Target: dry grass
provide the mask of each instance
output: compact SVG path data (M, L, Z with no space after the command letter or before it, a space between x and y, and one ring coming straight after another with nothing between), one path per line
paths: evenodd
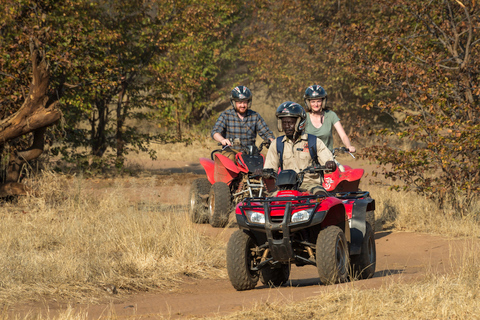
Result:
M224 242L204 236L187 219L184 207L185 195L194 176L190 174L149 176L145 178L120 178L96 180L46 173L34 183L36 194L13 203L4 203L0 208L0 246L0 301L5 305L20 301L43 299L74 301L92 303L110 294L105 290L115 284L120 293L150 290L174 290L184 276L212 278L226 278ZM433 273L419 282L406 284L387 280L380 289L362 290L355 286L334 287L314 299L286 306L269 303L219 319L267 319L310 318L343 319L347 318L400 319L473 319L478 316L480 288L480 260L478 248L466 246L464 260L450 262L459 266L455 274L439 275ZM480 231L478 220L480 204L476 203L470 216L458 220L451 212L443 213L431 202L417 195L391 191L384 187L362 184L361 189L369 190L376 201L377 229L399 230L431 233L453 237L478 238ZM182 144L164 144L155 146L161 160L191 162L198 162L198 157L208 157L216 145L209 137L186 147ZM64 313L54 316L29 315L15 318L22 319L87 319L87 314L67 309ZM143 168L149 161L145 155L131 157L128 163L133 167ZM12 319L5 311L0 319ZM101 319L117 319L113 313Z
M480 233L480 226L479 222L480 212L480 201L473 202L470 215L460 219L452 210L448 209L440 210L435 203L417 194L398 191L391 191L386 187L371 185L366 185L361 188L370 191L372 196L376 202L376 211L377 223L383 224L383 229L390 229L415 232L420 232L455 237L463 237L478 236Z
M0 209L1 224L0 229L0 300L4 304L42 298L58 300L70 300L90 302L108 293L104 290L113 284L122 292L140 290L174 289L182 274L197 277L225 277L224 254L223 246L199 233L189 221L183 208L160 203L155 190L161 191L161 184L151 179L144 181L134 178L94 182L78 177L69 177L47 173L36 184L36 195L20 199L18 203L4 203ZM145 193L140 203L131 190L138 190L142 185ZM182 203L182 194L178 194L177 203ZM167 188L175 188L174 184Z

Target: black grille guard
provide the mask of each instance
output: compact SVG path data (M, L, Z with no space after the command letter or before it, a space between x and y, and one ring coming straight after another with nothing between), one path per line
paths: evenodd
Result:
M314 213L308 221L304 221L297 223L292 223L291 218L293 210L300 207L308 208L312 208L315 214L322 200L327 197L324 195L313 195L309 196L276 197L260 198L247 198L239 208L242 212L242 216L246 218L245 210L260 210L264 212L265 218L265 224L257 224L248 222L247 224L258 229L264 229L272 258L263 262L257 268L261 268L268 263L272 263L272 261L283 262L294 260L300 260L304 263L316 265L315 262L296 255L293 249L291 237L291 227L296 226L309 225L315 215ZM281 208L284 212L282 221L273 221L271 214L272 208ZM279 204L271 204L274 202L282 202Z

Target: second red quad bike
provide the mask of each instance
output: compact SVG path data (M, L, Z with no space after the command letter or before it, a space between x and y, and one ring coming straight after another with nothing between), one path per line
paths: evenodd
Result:
M193 181L190 192L190 204L189 213L191 220L197 223L209 222L213 227L223 227L227 225L229 216L236 204L248 197L260 197L264 194L266 187L263 182L261 175L265 159L260 152L264 146L268 147L270 143L268 140L261 143L259 147L253 146L235 146L242 151L237 153L234 161L221 154L222 149L214 150L211 154L211 159L204 158L200 158L200 162L206 172L207 178L200 178Z
M366 191L335 193L335 197L327 192L321 192L314 194L298 191L305 173L322 173L335 167L334 162L327 162L326 166L309 167L299 174L292 170L282 170L276 178L277 191L268 197L249 197L237 205L235 214L239 229L232 234L227 246L227 269L230 281L236 290L247 290L255 288L259 280L265 285L276 286L286 283L289 279L291 264L298 266L312 265L316 266L320 280L324 284L331 284L346 281L350 278L364 279L374 276L376 261L376 253L373 227L375 202Z

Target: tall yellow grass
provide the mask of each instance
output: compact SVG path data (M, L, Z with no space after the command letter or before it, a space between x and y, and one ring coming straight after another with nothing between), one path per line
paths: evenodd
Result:
M411 192L404 192L390 191L387 187L383 187L375 185L361 185L362 189L370 191L372 197L376 202L376 211L377 225L382 224L384 229L391 229L415 232L421 232L454 237L467 237L480 235L480 201L477 199L473 204L471 208L471 215L460 218L452 209L446 208L441 210L434 202L424 197Z
M198 232L186 217L186 212L178 207L162 204L157 201L132 201L128 198L132 191L131 187L137 188L141 183L135 179L111 181L109 188L102 188L80 177L68 177L46 172L35 186L36 195L20 199L18 203L4 203L0 208L0 301L5 304L32 299L71 299L90 303L108 292L104 290L114 286L121 292L158 289L172 289L184 274L196 277L226 277L223 246ZM152 184L151 179L142 183ZM185 196L179 193L178 198Z

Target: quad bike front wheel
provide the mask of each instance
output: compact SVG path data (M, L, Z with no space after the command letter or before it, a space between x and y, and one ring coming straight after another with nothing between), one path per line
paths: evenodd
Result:
M195 223L203 223L208 221L207 208L207 200L211 186L210 182L205 178L198 178L193 181L190 191L190 197L189 216L191 220Z
M259 272L250 269L262 258L256 254L257 245L252 237L242 230L236 230L231 236L227 245L226 262L228 275L231 283L237 291L249 290L254 289L259 279Z
M229 187L226 183L222 182L215 182L211 187L208 200L209 206L209 220L210 224L214 227L224 227L227 225L230 212L231 208L231 196Z
M260 270L260 279L263 284L272 287L278 287L282 285L282 284L286 284L289 278L290 274L290 264L282 264L278 267L266 267Z
M316 249L316 262L320 280L323 284L327 285L348 281L349 256L348 247L344 232L339 227L331 225L320 231L317 238Z
M366 221L366 232L362 243L361 252L359 255L353 255L351 258L351 265L354 277L360 279L367 279L374 276L376 265L376 249L375 244L374 233L372 228L370 224Z

